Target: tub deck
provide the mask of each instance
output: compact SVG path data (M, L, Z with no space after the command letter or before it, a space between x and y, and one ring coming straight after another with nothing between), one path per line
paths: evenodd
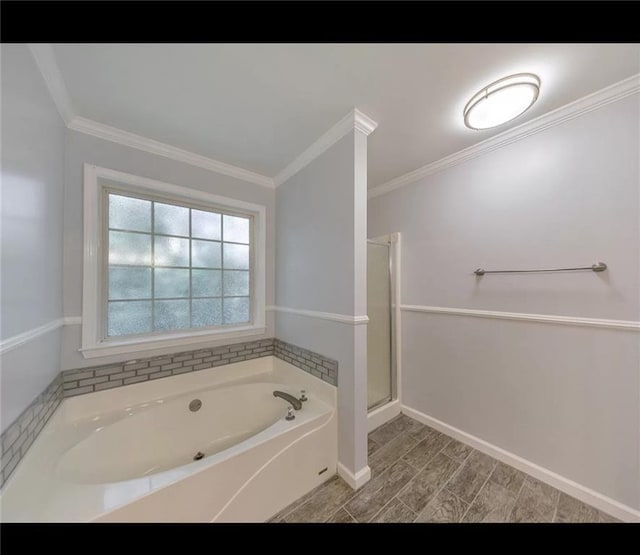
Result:
M0 499L3 521L58 522L119 521L262 521L327 478L317 472L326 467L330 474L335 472L337 453L337 431L335 411L335 388L278 359L265 357L232 365L135 385L65 400L37 439L23 462L6 485ZM286 403L267 394L276 388L294 393L306 388L309 398L293 421L285 421ZM190 399L201 396L209 411L219 404L221 412L202 415L197 436L189 435L193 414L187 408ZM219 449L212 448L203 459L195 461L183 454L211 443L212 436L222 442ZM257 391L269 406L251 407L246 398L234 403L232 395L241 396L250 390L254 400ZM150 446L136 450L135 440L147 429L153 429L154 438L147 438ZM175 412L159 412L173 403L185 406L183 415L173 422ZM255 413L261 413L262 424L247 436L241 432L256 426L256 422L244 422ZM230 435L240 441L225 446L225 421ZM148 458L157 451L165 457L156 463ZM165 419L164 426L144 427ZM183 443L172 450L172 440Z

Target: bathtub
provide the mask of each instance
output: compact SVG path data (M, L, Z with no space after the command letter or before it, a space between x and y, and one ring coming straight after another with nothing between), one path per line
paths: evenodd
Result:
M4 488L0 500L3 521L48 522L263 522L286 506L336 473L337 455L336 388L273 356L249 361L66 399L54 414ZM308 399L291 422L285 419L288 403L272 394L277 389L299 397L301 388L306 390Z

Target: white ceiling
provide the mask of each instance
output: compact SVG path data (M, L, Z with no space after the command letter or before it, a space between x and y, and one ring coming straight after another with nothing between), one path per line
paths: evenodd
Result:
M271 177L280 171L355 106L380 124L369 138L369 187L373 187L640 72L640 44L185 44L57 44L53 49L76 114ZM463 126L461 111L469 97L491 81L517 72L535 72L542 80L540 98L531 110L511 123L488 131L472 131Z

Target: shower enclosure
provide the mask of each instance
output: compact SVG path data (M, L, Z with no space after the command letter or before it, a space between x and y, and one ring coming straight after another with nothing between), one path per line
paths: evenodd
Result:
M386 238L368 240L367 253L367 296L369 321L368 326L367 354L368 368L367 406L370 411L387 403L393 399L395 393L393 379L394 370L393 359L394 352L393 337L392 285L391 242Z

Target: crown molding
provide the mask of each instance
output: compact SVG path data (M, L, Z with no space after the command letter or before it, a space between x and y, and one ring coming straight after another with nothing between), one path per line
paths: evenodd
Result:
M377 123L359 110L354 109L331 128L278 174L275 178L269 177L167 144L74 114L71 101L55 58L55 54L50 44L30 44L29 47L55 104L67 127L72 130L191 165L268 188L274 188L294 175L352 130L357 130L367 136L377 128Z
M74 112L71 100L55 58L55 54L50 44L28 44L29 48L54 102L65 124L69 129L133 148L215 172L268 188L274 188L274 183L272 178L222 162L176 147L77 115Z
M269 188L274 188L273 180L268 177L185 150L117 128L82 117L76 115L68 125L69 129L126 146L195 166Z
M368 191L368 198L373 198L387 193L428 176L465 162L474 158L551 128L625 98L640 91L640 73L628 78L538 117L511 129L410 172L393 179Z
M55 59L55 55L50 44L28 44L28 47L32 54L58 111L66 126L70 123L74 117L72 103Z
M374 120L370 118L365 114L360 111L356 108L352 113L354 121L354 128L368 136L370 134L377 128L378 124Z
M288 165L275 176L274 181L276 187L282 184L305 167L348 133L354 129L363 133L367 136L376 129L377 123L357 109L354 109L344 117L319 138Z

